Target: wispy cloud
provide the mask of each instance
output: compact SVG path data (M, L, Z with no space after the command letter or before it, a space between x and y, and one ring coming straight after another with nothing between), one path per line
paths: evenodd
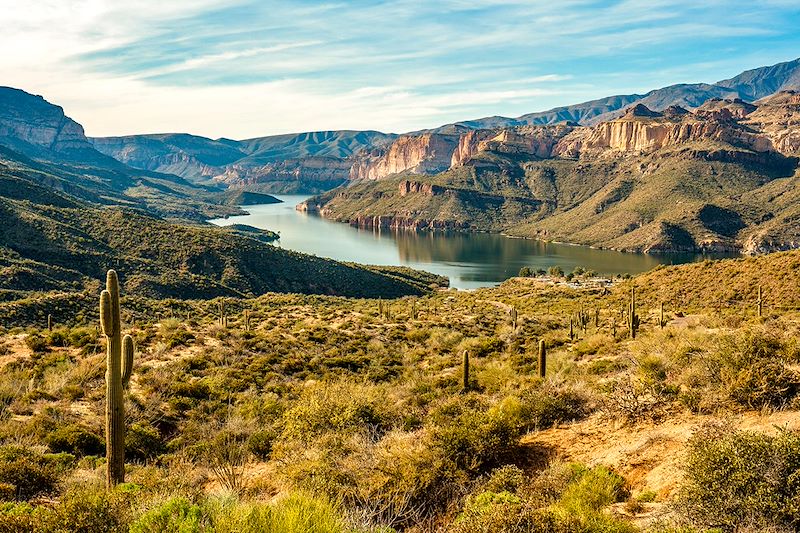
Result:
M786 0L747 1L639 0L525 0L355 1L156 0L46 0L35 2L0 0L5 26L0 38L0 84L18 86L62 105L95 136L152 131L187 131L212 136L242 137L316 129L356 128L405 131L487 115L516 115L616 93L635 92L678 81L714 81L747 68L800 56L800 4Z

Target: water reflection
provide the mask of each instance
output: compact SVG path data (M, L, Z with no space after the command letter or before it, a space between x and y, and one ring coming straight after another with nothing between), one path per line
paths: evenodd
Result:
M579 246L564 245L485 234L441 233L358 229L295 211L294 206L306 198L302 196L279 196L285 203L246 207L249 215L211 221L220 225L239 223L272 230L280 234L279 246L289 249L343 261L352 261L365 264L402 265L425 270L449 277L452 286L459 288L472 288L494 285L517 274L523 266L545 270L554 264L568 272L579 266L607 275L622 273L634 274L651 269L659 264L685 263L705 258L697 254L672 254L664 255L628 254Z

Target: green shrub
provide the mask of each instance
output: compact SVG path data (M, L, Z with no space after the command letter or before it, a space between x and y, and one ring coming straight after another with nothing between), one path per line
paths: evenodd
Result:
M44 456L30 449L18 446L1 446L0 451L0 482L15 486L16 499L23 500L29 499L40 494L52 492L59 478L59 469L57 464Z
M272 445L277 435L275 431L271 429L258 430L249 436L247 443L248 448L253 455L258 458L265 461L269 459L272 449Z
M591 413L592 408L586 395L572 389L558 389L550 387L528 389L521 394L522 408L522 416L526 429L545 429L551 427L557 423L583 419Z
M46 339L40 335L36 333L30 333L25 339L25 343L28 348L35 353L43 353L47 351L49 345Z
M508 398L488 409L477 407L463 407L460 399L446 405L440 410L445 411L454 408L457 414L448 420L441 415L434 415L431 431L431 446L441 451L442 455L452 462L460 469L472 474L478 473L501 463L517 451L522 430L521 403L515 398Z
M693 523L709 527L714 526L732 530L743 525L754 529L787 528L797 529L800 525L800 434L789 431L781 431L774 436L744 431L731 431L718 426L707 426L700 431L690 440L685 471L685 485L679 498L684 513Z
M113 494L102 490L79 489L66 493L55 507L51 509L41 507L36 509L38 528L44 532L59 532L104 533L125 530L124 525L126 521L126 510L121 500Z
M129 533L197 533L214 531L208 525L204 519L202 511L199 505L193 504L184 498L176 497L166 501L144 513L140 518L131 524Z
M147 424L142 422L138 422L131 425L127 430L125 436L126 459L130 460L147 461L154 459L165 450L164 443L158 430Z
M102 437L95 434L87 428L78 424L72 424L63 426L48 434L45 438L45 442L53 452L66 452L77 456L92 455L102 455L105 451L105 443Z
M524 482L524 473L520 468L514 465L505 465L495 469L491 473L483 490L496 493L509 492L513 494L517 492Z

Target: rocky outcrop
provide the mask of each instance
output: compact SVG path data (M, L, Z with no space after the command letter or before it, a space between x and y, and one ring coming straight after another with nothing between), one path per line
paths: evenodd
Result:
M747 116L743 123L747 127L753 128L769 139L775 150L786 155L800 155L800 91L783 91L758 102L758 108Z
M374 180L405 172L428 174L441 172L450 168L453 154L460 141L460 135L428 134L416 136L402 136L396 140L384 151L375 151L362 154L357 158L350 171L350 179L354 181L363 180Z
M32 95L20 90L9 88L0 88L0 136L13 144L20 141L55 152L69 152L93 149L86 137L82 126L65 115L61 107L51 104L39 96Z
M566 136L553 151L555 156L597 156L609 151L620 153L641 153L698 141L716 141L758 152L774 151L773 143L765 136L744 127L737 122L731 112L726 108L694 114L671 110L669 114L653 112L640 104L631 109L623 116L618 119L603 123L592 128L580 130L576 135Z
M236 164L230 165L220 174L213 177L215 181L228 185L266 192L285 193L317 193L337 187L348 179L351 165L350 161L334 158L310 157L308 158L283 160L254 166Z

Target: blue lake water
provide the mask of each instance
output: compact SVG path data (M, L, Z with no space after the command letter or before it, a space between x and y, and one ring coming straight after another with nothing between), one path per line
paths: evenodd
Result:
M707 257L699 254L673 254L659 255L626 253L487 234L445 233L360 229L296 211L295 206L307 196L278 196L284 203L243 207L249 214L210 221L218 225L245 224L279 233L280 238L276 245L287 249L342 261L350 261L365 264L408 266L448 277L452 286L462 290L495 285L517 274L524 265L536 270L558 265L567 273L578 266L593 270L602 275L633 274L649 270L660 264L675 264L701 260Z

